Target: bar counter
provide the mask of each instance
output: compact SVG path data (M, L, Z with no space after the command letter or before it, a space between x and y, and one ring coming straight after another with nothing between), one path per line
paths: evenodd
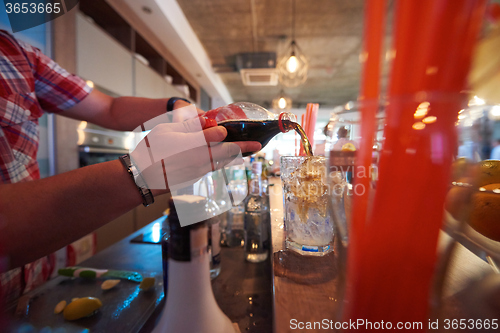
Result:
M338 320L337 313L342 301L337 296L338 272L336 266L336 256L334 252L322 257L306 257L284 249L283 198L280 178L270 178L270 195L272 246L269 261L257 264L245 262L243 248L221 248L221 275L212 281L215 298L221 308L242 332L276 333L297 332L299 323L330 321ZM63 326L67 332L79 332L85 327L94 332L152 332L164 305L161 248L159 244L131 242L142 234L150 233L155 223L164 224L165 216L154 221L147 226L78 265L92 268L137 271L146 276L155 276L157 283L153 292L141 294L137 286L125 281L113 290L103 293L95 281L86 282L78 278L57 277L20 299L18 308L29 310L19 318L21 322L58 327ZM464 288L467 282L493 270L488 264L459 244L454 254L444 293L450 299ZM100 314L74 322L66 322L60 317L55 317L52 310L59 300L73 297L96 296L92 294L82 294L85 290L93 290L104 298ZM452 302L446 313L458 316L457 305ZM324 332L329 330L313 329L306 332ZM445 240L448 236L444 232L441 237Z

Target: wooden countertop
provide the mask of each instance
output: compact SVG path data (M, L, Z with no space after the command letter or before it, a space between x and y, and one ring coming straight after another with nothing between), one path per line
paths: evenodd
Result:
M270 200L271 212L273 283L274 289L274 333L295 332L292 321L301 322L320 322L324 319L335 320L335 314L341 301L336 298L336 293L338 281L335 263L336 257L334 252L322 257L306 257L299 255L292 251L286 251L284 242L283 205L282 185L279 178L271 178L270 183ZM444 289L444 295L448 297L458 294L471 280L478 280L483 274L493 272L489 265L464 247L459 244L453 254ZM442 244L449 241L449 237L443 231L441 240ZM325 330L317 330L317 332L325 332ZM316 332L314 329L307 332ZM455 311L455 309L446 311Z

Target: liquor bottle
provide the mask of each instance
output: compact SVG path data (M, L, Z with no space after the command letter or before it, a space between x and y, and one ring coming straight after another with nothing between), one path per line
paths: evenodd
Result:
M247 179L244 166L230 166L231 174L231 179L228 185L228 189L231 193L231 197L241 203L232 206L228 213L227 225L225 231L225 244L229 247L242 247L244 240L244 218L245 206L244 199L247 195Z
M245 231L245 260L252 262L261 262L267 260L269 247L264 244L269 241L269 237L267 224L268 222L267 217L268 213L266 206L265 199L262 192L262 183L261 179L262 167L262 162L253 162L252 167L252 177L250 181L249 191L249 195L246 202L245 207L244 225Z
M218 215L217 217L211 218L208 222L208 242L210 258L210 275L211 279L214 279L220 275L221 269L221 239L220 218Z
M168 291L168 264L169 254L168 250L170 239L170 230L168 222L168 218L167 218L164 225L165 233L161 239L162 255L163 280L163 285L165 298L167 297Z
M261 106L252 103L244 102L237 102L211 110L205 113L204 117L215 120L218 125L226 128L228 133L224 141L228 142L243 141L256 141L260 142L263 149L271 139L278 134L294 130L301 136L305 150L308 155L312 155L312 148L302 128L298 123L294 114L287 112L283 112L278 115L270 112ZM256 152L247 152L242 156L248 156Z
M211 280L219 276L221 268L221 249L220 245L221 239L221 231L220 227L221 221L221 209L218 204L216 198L215 187L212 173L208 173L199 181L197 190L195 187L195 194L205 197L206 201L205 207L206 215L210 217L207 221L208 231L208 249L210 256L210 272Z
M270 210L269 183L269 179L262 177L262 186L263 208L263 213L265 221L264 225L265 229L264 234L265 234L264 241L264 247L266 251L270 250L271 246L271 223ZM264 175L264 172L261 174Z
M229 318L220 309L214 297L211 285L209 268L210 256L208 252L208 229L206 220L201 222L183 227L180 226L177 210L191 210L189 214L204 216L206 199L200 196L185 195L177 196L170 200L170 214L168 218L170 230L170 237L168 245L168 291L165 305L160 319L153 332L160 333L198 332L215 333L234 333L234 329Z

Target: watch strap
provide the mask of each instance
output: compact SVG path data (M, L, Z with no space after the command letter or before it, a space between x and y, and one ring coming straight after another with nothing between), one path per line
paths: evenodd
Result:
M146 207L154 203L154 198L152 193L150 189L148 188L146 183L142 176L134 165L131 161L129 154L125 154L119 158L121 162L124 166L134 182L138 189L143 201L143 205Z
M174 105L176 101L181 100L190 103L192 102L184 98L178 97L170 97L167 103L166 110L168 112L173 110L174 109Z

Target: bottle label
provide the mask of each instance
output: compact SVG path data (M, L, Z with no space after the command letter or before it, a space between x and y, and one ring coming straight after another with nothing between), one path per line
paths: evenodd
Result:
M168 253L171 259L178 261L190 261L195 258L208 252L208 234L207 225L197 227L190 226L184 227L178 227L171 230Z
M212 255L214 258L218 255L219 255L221 250L220 243L221 234L220 229L220 222L218 222L211 225L211 241Z
M208 252L208 231L206 226L204 227L195 229L191 229L190 234L190 248L191 260L204 254Z

